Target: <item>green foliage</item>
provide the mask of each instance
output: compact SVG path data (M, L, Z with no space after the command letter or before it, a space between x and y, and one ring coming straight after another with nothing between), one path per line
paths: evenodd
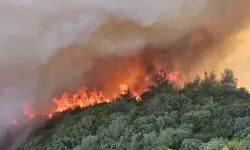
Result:
M231 150L239 150L239 148L240 142L236 140L232 140L234 141L229 141L227 144L228 149Z
M78 146L73 149L74 150L80 150L85 149L98 150L98 142L99 140L97 136L89 136L85 138L82 140L82 141L81 145Z
M223 149L236 150L248 150L250 141L250 99L248 91L244 88L237 88L237 80L232 70L227 69L221 74L221 78L219 81L214 72L209 73L205 72L204 78L197 77L192 81L185 83L184 87L178 90L174 88L173 84L168 80L166 71L160 70L156 75L152 77L153 83L146 92L142 93L142 102L136 102L130 90L127 91L113 102L109 103L100 104L84 109L68 110L64 112L58 113L47 123L45 127L29 137L19 146L18 150L100 150L164 150L170 149L176 150L219 150Z
M143 134L143 145L145 150L150 150L156 146L156 139L158 135L157 134L154 130L153 132Z
M121 135L123 135L126 126L129 125L130 121L130 116L121 116L117 118L116 119L111 121L108 127L105 128L107 129L104 129L100 135L101 139L103 137L108 137L112 139L117 140L119 139Z
M204 143L202 141L195 139L185 139L182 143L180 149L181 150L200 150L199 147Z
M220 150L224 147L226 146L227 140L220 138L214 138L212 139L208 142L201 145L200 148L202 150Z
M204 79L202 80L200 85L199 86L199 90L203 95L208 96L219 96L221 93L220 83L217 79L217 77L215 73L216 72L212 72L208 73L205 71L204 75Z
M171 107L167 105L165 105L166 102L169 97L170 97L169 94L163 93L159 94L157 94L152 98L145 102L143 106L144 106L145 112L146 114L151 115L159 115L159 114L164 112L164 110L167 111L171 111Z
M249 150L250 148L250 134L245 138L244 138L240 145L240 148L238 149L243 150Z
M245 88L242 87L237 89L234 91L235 96L241 99L247 100L250 96L248 90Z
M229 69L225 69L223 73L221 74L221 78L220 82L223 84L229 84L230 87L234 89L236 89L237 85L237 79L234 74L233 70Z
M148 133L153 131L157 129L156 127L158 126L155 124L156 120L156 118L152 116L147 117L149 116L145 117L141 117L135 120L133 124L134 124L135 131L136 133L139 132Z
M210 123L211 125L211 121L212 113L209 111L202 110L200 111L192 111L194 110L190 111L186 113L182 116L182 123L193 124L194 126L194 132L198 132L200 129L205 127L209 125Z
M178 111L183 112L187 111L191 109L191 101L188 97L183 94L177 95L176 94L172 96L168 99L167 100L166 105L170 106L172 111Z
M182 141L186 138L190 137L191 135L191 131L189 129L183 128L175 128L177 129L172 128L168 128L164 130L162 130L160 131L159 136L157 139L157 145L160 147L164 147L179 148Z
M159 70L161 71L157 71L157 72L154 76L153 74L151 81L152 79L153 83L152 85L149 85L149 91L152 93L158 94L161 93L171 93L175 91L174 86L172 85L174 85L169 79L167 72L163 69Z
M245 129L250 126L250 117L238 117L240 118L236 118L233 129L234 134L235 133L237 133Z
M195 99L199 94L199 87L202 80L201 79L198 75L193 81L188 82L184 83L184 88L183 86L182 92L185 92L185 96L186 95L195 101L192 102L195 104L197 101Z
M239 140L241 140L248 136L249 133L250 135L250 126L248 127L243 130L239 132L234 135L234 139Z

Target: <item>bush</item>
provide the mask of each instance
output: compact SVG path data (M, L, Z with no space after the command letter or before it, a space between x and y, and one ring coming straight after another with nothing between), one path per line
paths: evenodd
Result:
M195 139L185 139L182 143L180 149L181 150L201 150L199 148L202 144L203 142L199 140Z
M166 147L177 148L181 147L180 146L180 145L184 139L190 137L191 135L191 131L187 129L183 128L178 128L176 129L172 128L168 128L164 130L161 130L159 135L157 139L157 146L163 147L162 146Z
M86 108L78 108L56 113L54 117L49 120L44 127L40 129L34 134L30 134L27 140L22 143L16 150L66 150L71 149L78 150L82 149L121 150L135 150L139 149L146 150L165 150L169 148L176 150L249 150L250 128L250 97L248 91L244 88L238 87L232 70L225 70L222 75L222 80L217 80L215 72L205 73L204 80L198 77L189 83L185 83L184 88L176 89L173 87L173 83L168 80L166 71L162 70L153 77L152 85L142 96L142 101L136 103L130 89L126 91L112 103L105 103ZM9 135L11 141L13 135ZM38 118L31 121L36 122ZM15 149L14 146L9 148Z
M207 143L203 143L200 147L201 150L220 150L226 146L227 142L225 139L219 138L214 138L212 139L208 142Z
M240 147L240 150L249 150L250 148L250 134L245 138L244 138L239 147Z
M81 146L78 146L73 149L74 150L81 150L85 149L88 150L86 149L93 150L98 150L98 142L99 144L98 140L99 140L97 136L89 136L85 138L82 140Z
M192 111L185 113L182 117L182 123L192 124L193 122L194 127L194 131L197 132L202 128L206 127L207 125L211 124L211 119L212 113L209 111L201 110L203 111Z

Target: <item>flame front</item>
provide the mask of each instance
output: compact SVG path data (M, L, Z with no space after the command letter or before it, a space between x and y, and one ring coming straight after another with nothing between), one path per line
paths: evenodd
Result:
M106 102L110 102L111 97L104 97L102 94L102 92L98 92L95 88L92 92L88 93L86 87L80 87L76 94L72 95L68 93L64 93L60 99L54 98L53 101L57 106L56 112L61 112L68 109L73 109L79 106L79 107L83 108L94 105L100 103Z
M37 115L37 114L33 112L33 111L28 104L24 104L23 106L23 110L24 116L25 114L28 118L32 118Z
M107 102L108 103L112 101L114 99L118 97L122 94L126 94L126 91L130 91L133 97L135 97L137 101L141 101L140 95L147 90L147 85L151 84L150 83L149 80L150 76L146 76L144 81L138 85L142 85L138 88L138 90L133 89L133 85L131 86L128 84L121 83L118 88L119 88L119 92L109 92L113 94L109 95L105 95L103 92L99 91L95 88L91 91L93 92L88 92L88 88L86 87L80 87L76 94L71 95L73 94L66 93L62 94L62 97L58 99L57 98L53 98L53 102L57 105L56 111L54 112L61 112L68 109L73 109L77 107L85 108L86 107L92 106L96 104ZM167 76L167 80L171 81L169 82L174 82L178 79L179 75L179 71L176 71L171 73Z
M105 96L104 97L103 92L98 91L95 89L91 92L87 92L88 90L88 88L84 87L80 87L76 94L74 94L64 93L60 99L54 98L53 97L53 101L57 106L57 108L55 112L61 112L68 109L73 109L77 107L79 107L83 108L95 105L101 103L107 102L107 103L111 102L113 98L119 97L120 94L124 94L125 92L125 91L129 90L129 86L125 84L120 84L120 86L119 88L121 92L117 93L113 93L112 96ZM140 99L139 94L135 93L137 92L132 91L134 98L135 96L138 101Z
M54 112L50 114L44 113L38 113L34 112L28 104L24 104L22 107L23 111L23 114L28 118L24 120L19 120L9 119L11 120L4 123L4 124L8 124L11 123L15 125L26 122L30 119L33 118L38 115L44 115L48 117L49 119L53 117L53 113L60 112L64 111L68 109L74 109L77 107L85 108L91 106L101 103L105 103L104 102L108 103L112 102L115 98L119 97L129 91L131 95L132 96L138 101L142 100L141 99L140 95L147 90L147 85L148 85L152 84L150 79L152 75L149 75L145 76L143 80L140 80L140 82L135 79L136 75L140 74L140 71L137 71L134 76L132 76L123 81L127 81L129 83L123 83L125 82L120 83L116 89L118 89L119 90L109 91L106 93L101 91L96 88L90 89L84 86L80 87L76 93L75 94L67 93L68 92L63 93L61 97L59 98L53 98L52 101L56 106L56 108ZM179 70L176 71L168 74L168 75L165 80L169 80L171 82L175 82L179 79L180 74ZM160 76L164 76L160 71L159 73Z

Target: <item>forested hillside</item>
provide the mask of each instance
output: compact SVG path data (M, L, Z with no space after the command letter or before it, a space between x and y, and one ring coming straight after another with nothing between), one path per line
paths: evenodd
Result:
M192 82L186 83L184 87L180 89L175 88L174 84L165 79L162 74L166 75L164 69L154 76L153 80L155 84L148 87L148 91L141 95L142 101L137 102L129 90L114 102L95 105L95 106L83 109L79 108L56 114L46 125L34 134L31 135L17 150L67 150L69 149L78 150L165 150L169 149L180 150L250 150L250 95L246 89L237 87L237 80L232 70L226 69L218 78L214 72L209 73L205 72L204 77L201 78L197 76Z

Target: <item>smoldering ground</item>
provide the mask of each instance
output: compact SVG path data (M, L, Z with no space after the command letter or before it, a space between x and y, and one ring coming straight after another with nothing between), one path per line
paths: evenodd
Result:
M0 2L0 62L0 79L1 83L0 112L0 120L16 114L23 103L29 103L35 111L42 112L53 111L51 97L60 95L62 92L74 90L80 85L98 85L108 92L114 84L110 84L113 77L121 77L116 73L123 71L124 77L132 74L129 68L139 66L140 73L147 73L149 67L158 64L171 70L179 67L182 74L189 77L196 75L198 71L213 66L213 70L233 52L237 52L237 48L227 48L238 44L232 37L248 26L250 1L246 0L237 1L233 0L180 0L176 1L166 0L140 0L136 1L130 0L75 0L71 1L63 0L24 0L16 1L6 0Z

